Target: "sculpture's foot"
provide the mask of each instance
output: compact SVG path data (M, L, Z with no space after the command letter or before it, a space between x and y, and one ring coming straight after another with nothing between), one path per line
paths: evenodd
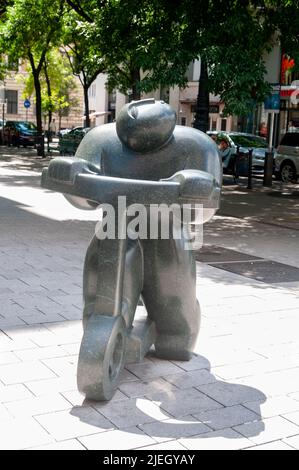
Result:
M163 359L184 361L188 361L191 359L193 352L193 347L195 340L189 337L177 335L159 335L155 342L155 346L156 356Z
M86 323L83 338L81 344L78 363L77 376L78 389L81 393L85 394L87 399L96 400L110 400L115 392L118 385L118 380L124 366L126 339L126 333L125 324L121 316L115 317L111 317L92 314Z

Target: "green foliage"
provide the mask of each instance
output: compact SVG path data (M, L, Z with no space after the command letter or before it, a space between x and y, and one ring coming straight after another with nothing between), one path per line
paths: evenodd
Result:
M77 86L67 58L60 49L52 49L47 53L45 61L46 69L43 67L40 75L42 106L42 113L46 114L49 112L53 113L55 112L63 115L68 112L72 108L78 107L78 101L72 94L75 90ZM17 76L17 80L22 80L25 86L23 92L23 98L30 97L34 92L34 82L33 77L28 67L29 74L25 77L22 75ZM49 94L45 72L46 70L50 84L51 94Z
M13 57L18 58L28 58L32 53L37 61L37 67L41 67L44 56L50 45L58 44L59 38L58 33L61 23L61 16L63 4L63 0L15 0L12 6L8 6L6 15L0 29L2 41L1 39L2 49Z

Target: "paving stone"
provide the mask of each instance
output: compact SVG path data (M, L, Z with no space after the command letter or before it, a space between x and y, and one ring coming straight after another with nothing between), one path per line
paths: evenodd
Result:
M59 442L55 442L46 445L33 448L30 448L30 450L43 450L47 451L52 450L72 450L70 451L77 450L86 450L86 448L80 443L75 439L70 439L72 440L67 440Z
M22 341L29 339L31 342L40 347L56 345L57 339L54 334L51 333L45 326L41 325L31 325L29 326L22 326L11 328L6 328L3 330L7 336L13 340Z
M11 402L15 402L18 400L23 400L28 398L32 398L33 394L22 384L13 385L9 385L5 386L0 384L0 402L5 403Z
M139 425L139 428L159 442L167 441L171 439L179 439L183 437L186 437L208 432L212 429L210 427L195 419L191 416L185 416L179 419L167 419L161 422L155 422L143 424Z
M10 421L5 421L5 432L1 434L0 449L5 450L19 450L26 449L31 447L45 444L50 443L52 439L50 435L35 421L31 418L26 420L22 419L14 419Z
M76 375L77 371L78 356L73 356L67 355L69 356L50 358L52 359L43 359L42 362L44 364L57 375L62 377L68 375Z
M179 367L187 372L189 371L203 369L209 369L210 367L210 363L208 359L202 356L201 356L194 354L193 355L190 361L170 361L172 362Z
M258 414L263 418L268 418L280 415L294 411L299 411L299 402L288 397L282 396L283 397L269 398L263 403L257 402L245 402L244 406Z
M284 442L288 445L295 449L299 450L299 434L296 435L288 438L283 439L283 443Z
M203 434L189 438L180 439L179 441L183 446L189 450L234 450L246 448L253 444L248 439L243 437L238 433L231 429L226 429L219 431L215 431Z
M20 360L15 353L9 352L3 352L5 353L0 353L0 365L13 364L19 362L20 362Z
M119 382L120 383L126 382L137 381L139 380L138 377L125 368L120 375Z
M131 398L135 398L144 396L150 394L156 393L160 391L164 391L170 393L176 390L176 388L165 380L161 378L153 380L145 381L146 382L141 381L136 378L136 381L125 382L120 384L118 388L126 395Z
M80 345L80 343L78 342L76 343L68 344L64 344L63 346L63 350L67 352L70 355L79 355Z
M129 400L111 403L100 403L93 405L96 409L118 427L123 428L129 427L158 420L159 421L169 418L168 413L161 411L159 407L150 400L142 399L127 399Z
M11 415L17 418L34 416L62 410L70 409L72 406L65 398L58 394L52 394L51 395L47 395L38 398L36 397L24 400L21 400L17 402L7 403L6 406Z
M246 449L247 450L267 450L265 451L274 450L278 450L276 451L285 450L294 450L294 449L282 441L278 440L279 441L274 441L270 443L256 446Z
M178 441L174 440L170 441L144 447L140 448L140 450L148 451L151 450L159 451L160 450L179 450L183 451L184 449L186 452L186 448L181 445Z
M97 433L113 428L113 425L99 413L91 407L76 407L69 411L61 411L34 417L49 433L54 438L59 441Z
M285 413L284 412L283 417L287 419L298 426L299 426L299 411L295 411L297 412L289 413Z
M295 392L297 393L293 393L289 394L289 396L290 398L295 400L298 401L299 401L299 392Z
M276 396L290 394L288 393L299 391L299 369L292 369L271 373L261 374L243 379L238 380L239 383L245 383L254 387L256 387L263 391L263 393L269 397L274 397ZM247 401L255 401L255 399Z
M55 322L60 321L65 321L65 318L61 315L52 313L50 314L44 314L40 312L39 313L35 313L31 315L28 315L24 317L20 317L25 324L30 325L45 323Z
M230 428L237 425L258 420L260 419L259 415L255 413L248 410L240 405L234 405L234 406L203 412L193 415L196 419L204 423L214 430L218 430L226 428Z
M188 391L184 390L178 390L170 393L169 395L166 390L166 392L161 392L149 395L148 394L148 398L155 402L159 404L162 410L164 410L174 417L182 417L191 414L206 410L220 408L223 406L216 401L212 399L195 389L189 389Z
M197 370L178 374L172 375L166 375L164 379L171 383L177 387L181 389L186 389L198 386L204 384L212 383L217 380L211 373L204 369L202 370Z
M142 364L129 364L125 367L140 379L145 380L167 375L173 374L182 372L180 368L174 364L168 361L162 361L162 360L157 363L152 362L152 363L147 362Z
M267 418L262 421L258 421L251 423L249 423L234 427L235 430L249 439L253 442L257 444L262 444L281 439L295 435L299 433L299 427L287 420L282 417L275 417L271 418Z
M6 365L0 367L0 373L1 381L6 385L26 382L54 377L56 377L54 373L48 368L44 365L37 361L33 362L30 362Z
M83 395L77 390L73 390L69 391L65 391L60 393L74 406L93 406L97 407L97 402L92 401L90 400L86 400L84 395ZM118 390L116 392L110 401L110 403L124 400L128 400L128 397L126 396Z
M26 324L23 320L16 316L10 316L12 317L0 318L0 329L5 329L8 327L13 327L22 325L26 325Z
M125 430L116 430L105 432L98 434L94 434L90 436L84 437L80 437L78 440L89 450L123 450L141 448L148 445L155 444L155 441L136 427L132 427Z
M299 367L299 355L296 357L290 357L278 360L266 359L265 360L253 361L249 363L237 365L223 366L213 368L212 371L214 374L226 380L230 380L235 378L239 378L246 377L263 373L272 372L290 369Z
M195 255L196 260L201 262L208 263L219 262L240 261L244 261L262 259L262 258L257 257L219 246L211 245L204 245L201 249L196 252Z
M4 426L5 421L10 420L12 419L12 415L9 412L5 406L0 403L0 424L1 422Z
M69 375L65 377L58 377L48 380L41 380L29 382L26 383L26 387L36 396L48 395L50 393L57 393L61 392L74 390L77 386L77 381L75 375Z
M249 386L218 381L211 384L197 386L199 387L196 388L213 399L225 406L231 406L245 403L251 401L258 401L262 404L266 398L264 394L259 390Z
M24 362L27 361L32 361L42 359L48 359L56 357L65 357L66 353L65 349L59 346L49 346L47 347L36 347L33 349L20 350L15 352L15 356L20 360Z

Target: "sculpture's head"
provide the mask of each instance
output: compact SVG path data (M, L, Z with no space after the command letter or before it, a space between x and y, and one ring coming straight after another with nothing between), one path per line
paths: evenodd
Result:
M176 113L169 105L162 101L157 101L154 99L146 99L138 101L134 101L124 106L121 110L116 121L116 129L118 136L122 143L132 150L138 152L146 152L157 149L162 146L171 138L176 122Z

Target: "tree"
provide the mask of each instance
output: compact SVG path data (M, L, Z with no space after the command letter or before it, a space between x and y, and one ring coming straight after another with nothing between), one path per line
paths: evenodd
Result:
M87 26L84 22L80 21L78 15L71 11L65 17L63 33L64 52L68 58L70 66L74 75L78 77L83 89L85 114L85 126L90 127L89 105L88 92L91 85L96 78L98 74L104 72L105 66L101 55L93 40L84 33Z
M80 16L83 24L82 33L85 37L88 44L93 44L98 55L102 61L103 67L108 76L108 86L110 90L115 88L125 94L129 94L131 99L140 99L140 92L149 92L156 89L160 86L171 86L177 84L183 87L187 83L185 72L191 56L184 50L184 61L180 47L181 38L185 27L184 23L179 22L174 7L177 1L170 2L166 0L120 0L82 2L66 1Z
M48 133L50 130L50 125L53 113L58 113L59 119L59 129L61 126L61 118L68 112L70 108L78 105L78 100L71 94L77 88L69 63L62 50L53 48L46 55L45 61L40 76L42 107L42 114L47 115L48 125ZM21 75L20 78L25 82L25 87L23 92L24 98L31 96L34 92L34 82L32 74L30 72L25 79Z
M14 58L21 58L29 61L34 82L36 102L36 117L37 131L41 143L42 141L42 102L40 76L45 63L47 53L52 46L57 44L61 27L64 4L64 0L15 0L11 6L8 6L4 19L0 27L2 51L7 53ZM43 144L38 147L38 154L44 156Z

